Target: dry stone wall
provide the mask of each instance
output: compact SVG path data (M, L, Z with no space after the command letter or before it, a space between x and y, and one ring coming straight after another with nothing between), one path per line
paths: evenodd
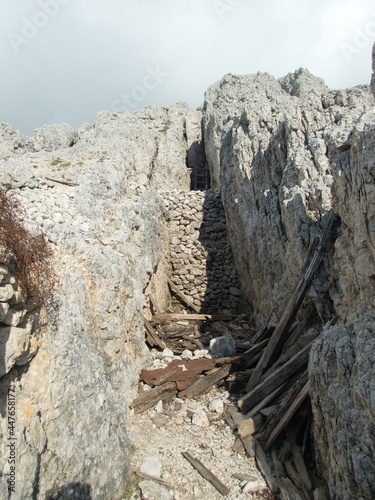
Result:
M207 191L171 191L161 193L166 210L166 218L169 224L170 246L170 261L172 268L172 282L204 312L215 311L237 311L239 304L239 292L236 269L234 265L232 252L228 242L225 214L219 192Z

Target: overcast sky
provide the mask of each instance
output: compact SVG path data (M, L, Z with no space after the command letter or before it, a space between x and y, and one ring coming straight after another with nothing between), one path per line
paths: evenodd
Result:
M1 64L0 91L0 122L6 122L27 135L32 135L35 128L45 124L66 122L76 128L83 122L93 123L96 112L103 110L122 111L139 108L152 104L167 106L177 101L185 101L192 107L202 106L205 89L227 73L250 74L260 71L279 77L302 67L323 78L331 88L345 88L360 84L368 84L371 76L371 49L375 36L375 2L369 0L0 0L0 48Z

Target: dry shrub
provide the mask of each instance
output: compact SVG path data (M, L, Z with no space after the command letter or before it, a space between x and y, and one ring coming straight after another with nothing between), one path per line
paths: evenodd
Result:
M40 310L43 305L49 308L53 305L53 291L56 278L51 262L52 256L52 251L48 244L46 239L43 234L35 235L31 234L24 226L25 214L20 204L16 198L0 187L0 246L4 247L5 251L9 252L15 267L16 277L18 281L18 285L24 300L31 297L36 308Z

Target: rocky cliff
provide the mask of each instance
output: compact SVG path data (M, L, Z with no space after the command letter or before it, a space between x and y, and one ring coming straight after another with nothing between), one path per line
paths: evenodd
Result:
M145 305L144 290L163 259L161 236L163 229L161 200L155 188L189 188L191 179L186 159L191 148L200 156L201 114L182 105L176 105L168 109L152 108L129 114L99 113L93 127L84 124L76 134L68 125L41 127L32 138L26 138L6 124L1 127L0 183L24 206L26 226L35 234L43 230L54 252L54 265L59 278L56 294L57 309L43 328L36 322L29 330L21 319L9 334L9 323L0 323L2 376L0 380L1 400L1 433L8 439L6 397L9 388L15 391L17 413L15 426L17 461L15 498L58 498L70 491L80 498L121 498L127 486L129 467L128 404L135 395L138 373L148 354L144 342L143 309ZM5 440L1 440L1 498L7 498L8 449ZM1 290L7 291L14 279L4 272Z
M27 311L9 324L12 309L23 310L16 300L17 282L7 266L9 256L1 254L0 314L0 347L1 435L9 439L6 394L10 388L16 397L17 498L63 498L73 494L81 498L121 498L127 486L129 466L128 404L135 395L138 372L149 356L144 344L143 316L149 304L145 297L151 290L162 309L168 300L166 279L172 277L192 295L197 307L213 302L221 308L237 308L239 298L243 309L259 323L269 316L278 320L293 290L311 239L323 232L323 215L333 208L337 216L336 233L311 288L308 299L315 305L314 327L322 332L315 344L310 361L311 396L317 462L334 498L372 498L374 481L373 441L374 309L375 243L374 238L374 175L375 123L374 100L367 85L344 91L330 91L322 80L301 69L278 80L267 74L247 76L227 75L206 91L203 114L179 103L168 109L153 107L130 113L99 113L93 125L83 124L77 132L67 125L44 126L28 139L5 123L0 126L0 184L25 207L25 224L33 234L43 230L54 253L54 267L58 275L55 311L46 322L42 317L26 323ZM220 192L226 219L225 227L219 194L189 195L192 167L203 171L207 157L214 191ZM6 498L9 451L3 438L1 445L1 498Z
M374 101L369 88L365 86L343 91L332 91L305 69L278 80L267 74L248 76L227 75L206 91L204 109L204 130L207 159L214 184L221 191L229 228L230 241L238 270L244 307L251 310L255 317L263 320L271 314L279 320L296 284L311 239L322 232L322 216L332 208L338 217L337 237L311 287L310 298L316 306L316 322L322 326L336 315L338 324L333 327L327 326L313 349L310 368L316 451L333 498L371 498L374 494L373 435L374 410L371 395L375 359L373 355L375 246L374 236L375 222L373 209L375 200L373 159L375 124Z

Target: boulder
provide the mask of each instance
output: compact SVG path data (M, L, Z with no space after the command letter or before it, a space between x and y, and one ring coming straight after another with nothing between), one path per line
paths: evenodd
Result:
M71 126L67 124L58 124L54 125L45 125L35 130L34 137L34 147L35 151L39 151L43 150L48 152L73 146L76 139L76 134Z

